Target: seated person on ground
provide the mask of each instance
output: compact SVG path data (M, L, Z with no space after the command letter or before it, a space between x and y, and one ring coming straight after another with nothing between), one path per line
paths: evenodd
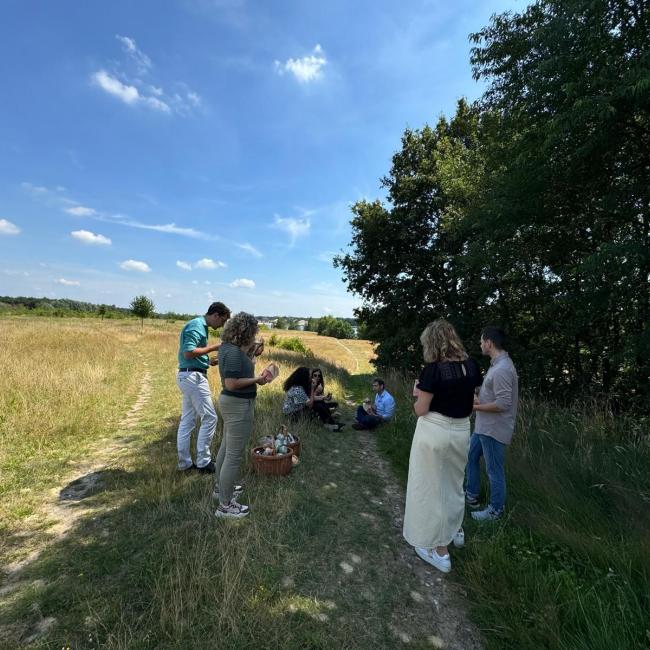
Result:
M310 372L307 367L299 367L288 377L283 386L285 393L285 398L283 404L283 414L289 416L293 421L303 416L311 416L316 415L329 429L339 431L344 425L337 424L332 417L330 412L323 402L314 400L314 388L311 381Z
M322 371L317 368L311 371L311 379L314 390L314 401L322 401L329 409L333 410L338 407L338 402L332 401L332 397L331 393L325 394L324 387L324 381Z
M373 406L367 403L358 406L356 416L356 422L352 427L357 430L373 429L382 423L388 421L393 417L395 410L395 400L385 388L385 384L383 380L379 378L375 378L372 383L372 389L376 393Z

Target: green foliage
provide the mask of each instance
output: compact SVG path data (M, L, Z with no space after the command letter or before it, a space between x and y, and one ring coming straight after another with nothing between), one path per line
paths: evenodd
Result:
M310 319L310 321L316 321L310 324L319 335L328 336L340 339L349 339L354 338L354 330L348 321L344 319L340 319L329 315L318 319Z
M131 311L141 319L142 327L144 327L144 319L149 318L154 314L155 308L153 301L145 295L141 295L135 297L130 304Z
M301 338L297 337L290 337L292 338L276 339L272 344L269 340L270 345L283 349L301 353L306 356L313 356L313 352L305 344ZM274 337L271 337L272 340Z
M495 15L489 26L472 36L474 75L489 83L482 100L471 106L461 100L453 117L418 130L406 130L383 183L388 202L362 201L353 206L351 253L336 258L350 289L365 301L358 314L369 338L378 342L379 365L415 368L422 362L417 338L426 323L438 316L450 318L475 354L481 326L500 323L511 335L511 349L526 385L553 397L570 398L587 393L603 395L619 408L648 408L650 363L650 188L647 173L650 163L650 7L644 3L623 3L612 0L538 0L520 14Z
M283 317L279 317L276 322L275 327L278 329L287 329L288 324L287 320Z

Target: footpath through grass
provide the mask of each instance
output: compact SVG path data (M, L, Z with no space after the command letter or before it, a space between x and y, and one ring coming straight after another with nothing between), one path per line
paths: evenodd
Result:
M612 416L602 412L597 404L581 404L568 411L526 398L521 403L516 432L506 460L508 488L507 516L500 522L479 527L468 517L465 523L467 546L461 560L454 565L464 586L468 588L474 616L481 627L488 648L592 650L631 650L650 646L650 429L648 420ZM408 456L415 423L410 396L412 380L396 376L386 379L395 392L399 406L395 422L379 430L379 444L404 483L408 472Z
M246 501L253 514L241 522L215 520L211 476L176 474L175 436L181 404L174 373L178 327L147 328L142 336L130 330L129 355L139 354L151 373L151 396L142 408L121 453L113 456L91 491L70 506L86 508L65 536L53 535L45 505L61 482L109 423L120 419L128 408L116 396L113 414L107 417L101 400L102 382L96 388L96 399L78 401L67 391L62 392L63 405L48 393L49 406L55 413L66 413L70 436L80 439L75 449L56 427L33 428L52 462L45 465L28 493L16 472L3 487L13 506L2 515L4 533L21 542L2 549L3 561L19 560L47 541L44 549L13 578L6 576L0 584L0 648L56 648L395 648L407 631L410 647L430 647L437 631L431 621L432 601L421 583L396 555L391 511L385 507L383 481L360 453L356 432L332 433L310 424L299 429L305 447L300 465L287 478L266 478L251 474L245 464ZM268 355L282 366L280 381L259 390L254 438L273 432L281 422L281 381L296 365L313 362L288 351L271 350ZM25 397L11 402L10 418L3 421L3 440L13 440L6 423L27 421L31 389L16 376L13 391ZM342 398L348 371L324 359L316 359L328 378L328 390ZM29 467L30 459L21 459L25 446L3 448L2 467ZM93 354L93 365L115 363L114 351ZM130 405L137 395L132 378L120 385ZM51 339L70 336L66 328L47 332ZM48 371L53 378L62 359L57 359ZM30 506L23 516L20 505L22 501ZM213 372L213 390L220 390ZM461 639L450 647L464 647Z

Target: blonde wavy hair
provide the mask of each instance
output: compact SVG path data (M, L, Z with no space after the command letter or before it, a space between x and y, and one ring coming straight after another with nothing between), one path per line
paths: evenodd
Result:
M421 335L420 339L423 349L423 355L425 362L429 363L433 362L452 361L464 361L468 356L461 340L452 324L446 320L441 318L430 323L424 330Z
M240 347L252 344L258 331L258 320L251 314L244 312L238 312L226 322L221 336L221 340Z

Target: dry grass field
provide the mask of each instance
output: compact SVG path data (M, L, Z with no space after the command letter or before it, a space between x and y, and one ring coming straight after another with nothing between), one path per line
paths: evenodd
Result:
M146 323L143 334L135 321L13 318L1 320L0 356L5 372L0 379L0 516L2 580L0 584L0 648L391 648L408 641L411 647L451 647L477 647L459 609L447 617L435 615L433 602L453 598L453 592L427 572L413 572L401 553L400 530L393 525L404 497L374 451L374 442L347 427L342 433L331 433L311 423L300 428L304 449L301 462L288 477L268 478L251 474L248 459L242 469L252 515L242 522L215 520L210 476L177 474L175 439L181 400L175 384L177 337L183 323ZM254 438L273 432L283 422L281 381L298 365L319 365L325 372L328 387L343 405L343 416L349 423L348 386L360 381L361 390L368 390L366 373L373 350L368 341L337 341L309 333L278 332L279 337L301 337L314 355L308 358L279 348L266 348L265 357L281 365L281 378L259 390ZM215 394L220 390L217 372L209 377Z

